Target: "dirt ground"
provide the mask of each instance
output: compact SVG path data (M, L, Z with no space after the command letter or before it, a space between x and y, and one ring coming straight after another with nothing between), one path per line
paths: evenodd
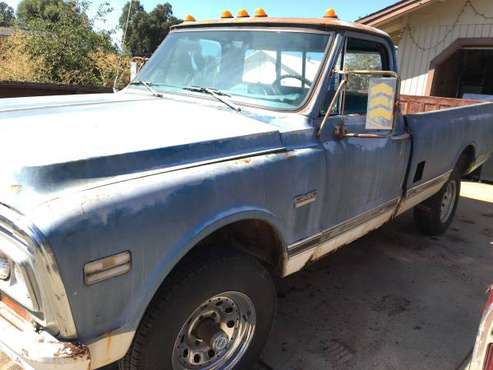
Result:
M445 235L438 237L425 237L418 233L414 226L411 212L294 275L278 282L278 314L272 333L256 370L292 370L367 369L390 370L396 369L449 370L459 368L473 346L482 306L485 300L484 290L493 280L493 185L463 183L460 203L455 221ZM11 365L0 354L0 370L8 370Z
M260 369L291 370L348 369L368 369L391 370L396 369L443 370L458 369L473 346L483 304L485 288L493 281L493 185L463 183L460 203L455 220L445 235L438 237L424 237L415 229L411 211L389 224L277 284L279 298L277 319L262 358Z

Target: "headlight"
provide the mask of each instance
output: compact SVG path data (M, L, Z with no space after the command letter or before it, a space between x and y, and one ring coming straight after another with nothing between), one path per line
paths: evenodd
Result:
M53 335L66 339L73 339L77 337L77 332L66 292L51 249L40 230L24 216L0 203L0 286L1 298L9 297L21 306L29 311L31 319Z
M29 262L29 257L23 251L23 249L16 240L0 232L0 290L5 293L20 304L32 311L36 311L38 308L33 289L32 278L33 274Z

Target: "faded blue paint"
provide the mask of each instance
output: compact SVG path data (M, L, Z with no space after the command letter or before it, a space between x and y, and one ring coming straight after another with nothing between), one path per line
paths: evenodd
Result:
M411 140L375 139L333 139L332 130L340 117L332 118L319 139L316 134L320 118L317 110L301 113L280 113L245 108L242 113L235 113L213 100L170 95L162 99L151 97L143 90L127 90L118 94L2 100L0 110L0 131L5 139L0 149L0 201L27 215L45 235L53 250L69 299L80 340L86 342L104 333L134 331L156 290L182 257L202 239L224 225L243 219L257 219L270 223L285 247L402 195L408 163L412 175L416 165L423 157L429 162L423 182L452 168L465 145L473 144L479 153L489 153L493 147L492 104L407 117L408 128L400 117L393 136L398 136L410 129L415 141L411 159ZM84 285L82 271L84 263L126 250L131 251L133 265L130 273L89 287ZM293 206L293 198L313 190L318 192L317 201L300 209ZM363 123L359 117L343 117L349 128L357 130ZM319 107L324 95L320 94L312 106Z
M402 195L404 181L410 154L410 140L393 140L392 136L376 139L354 138L347 138L343 140L334 139L332 134L336 124L341 123L341 117L334 117L328 121L327 129L322 137L323 145L326 152L327 167L326 171L327 181L330 190L324 194L325 216L325 228L328 228L379 206ZM352 132L361 132L365 124L365 116L345 116L343 120L348 130ZM402 135L405 131L403 121L399 119L396 125L394 136Z
M493 103L485 103L477 105L455 108L439 111L407 115L406 120L413 137L413 155L409 170L410 175L408 179L407 188L418 185L444 173L454 167L463 151L469 146L474 147L476 163L472 167L477 167L484 163L493 151ZM418 165L422 160L426 162L421 180L414 182L414 176Z

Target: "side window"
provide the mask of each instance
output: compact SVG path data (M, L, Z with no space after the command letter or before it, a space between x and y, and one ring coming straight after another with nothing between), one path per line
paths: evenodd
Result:
M376 42L352 38L348 38L347 42L343 65L346 68L350 70L381 70L388 69L388 59L386 50L384 46ZM344 114L366 114L367 110L368 91L370 76L358 75L351 75L345 89L344 104Z

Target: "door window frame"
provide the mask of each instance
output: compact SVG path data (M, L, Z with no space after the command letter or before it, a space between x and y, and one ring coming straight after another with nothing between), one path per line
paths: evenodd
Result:
M347 49L348 39L356 39L376 43L383 47L383 52L384 50L386 65L384 62L382 65L383 70L398 71L395 63L396 59L395 49L391 40L386 38L364 33L350 31L342 33L343 38L341 47L339 49L334 55L335 60L333 64L335 69L340 56L342 67L344 64L344 60ZM325 112L322 112L322 108L329 98L329 87L333 78L335 78L335 75L332 70L331 72L326 74L327 82L324 86L324 90L323 99L320 105L318 116L324 117ZM347 114L340 114L345 100L345 90L341 95L336 104L337 109L337 113L331 114L331 117L343 117ZM366 112L363 114L357 114L355 115L365 116Z

